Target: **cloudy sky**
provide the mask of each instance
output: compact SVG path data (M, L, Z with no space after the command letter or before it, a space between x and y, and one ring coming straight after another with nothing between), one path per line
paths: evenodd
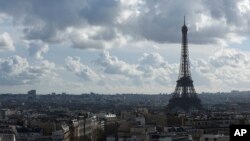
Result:
M78 94L87 92L110 93L169 93L173 92L178 75L180 56L181 29L184 15L189 29L188 36L192 75L197 92L212 92L238 90L249 90L250 76L250 0L122 0L0 0L0 92L23 93L31 89L37 89L38 93L65 92Z

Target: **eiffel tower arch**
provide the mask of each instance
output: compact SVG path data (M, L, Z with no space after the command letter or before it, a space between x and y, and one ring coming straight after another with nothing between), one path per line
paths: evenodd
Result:
M168 110L177 112L179 111L188 112L192 110L198 110L202 109L202 106L201 101L198 97L194 87L193 82L191 75L190 68L189 56L188 49L188 42L187 35L188 29L185 23L185 16L184 19L184 24L182 27L182 40L181 57L179 73L179 75L176 86L175 90L172 97L169 101L168 107L167 105Z

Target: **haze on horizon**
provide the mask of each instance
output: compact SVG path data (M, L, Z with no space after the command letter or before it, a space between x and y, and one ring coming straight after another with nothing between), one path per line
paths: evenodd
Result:
M58 1L52 0L0 0L0 93L25 93L31 89L35 89L40 93L62 92L71 93L86 93L90 92L105 93L170 93L174 91L179 70L181 42L181 27L183 23L183 16L186 15L186 22L189 30L188 34L191 71L197 93L205 91L212 92L238 90L249 90L250 78L250 27L250 0L166 0L71 0L62 0Z

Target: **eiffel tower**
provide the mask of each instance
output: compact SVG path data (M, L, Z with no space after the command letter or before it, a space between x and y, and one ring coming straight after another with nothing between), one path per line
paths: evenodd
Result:
M184 19L184 24L182 27L182 40L181 59L180 66L179 75L176 86L175 90L172 97L169 101L168 108L171 111L179 112L178 111L188 112L192 110L200 110L202 107L201 102L197 95L194 87L192 78L191 76L189 58L188 48L188 44L187 35L188 29L185 23L185 16Z

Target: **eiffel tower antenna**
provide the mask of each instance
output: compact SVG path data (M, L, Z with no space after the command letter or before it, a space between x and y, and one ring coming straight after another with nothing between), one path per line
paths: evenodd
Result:
M184 17L184 26L185 24L185 15Z

